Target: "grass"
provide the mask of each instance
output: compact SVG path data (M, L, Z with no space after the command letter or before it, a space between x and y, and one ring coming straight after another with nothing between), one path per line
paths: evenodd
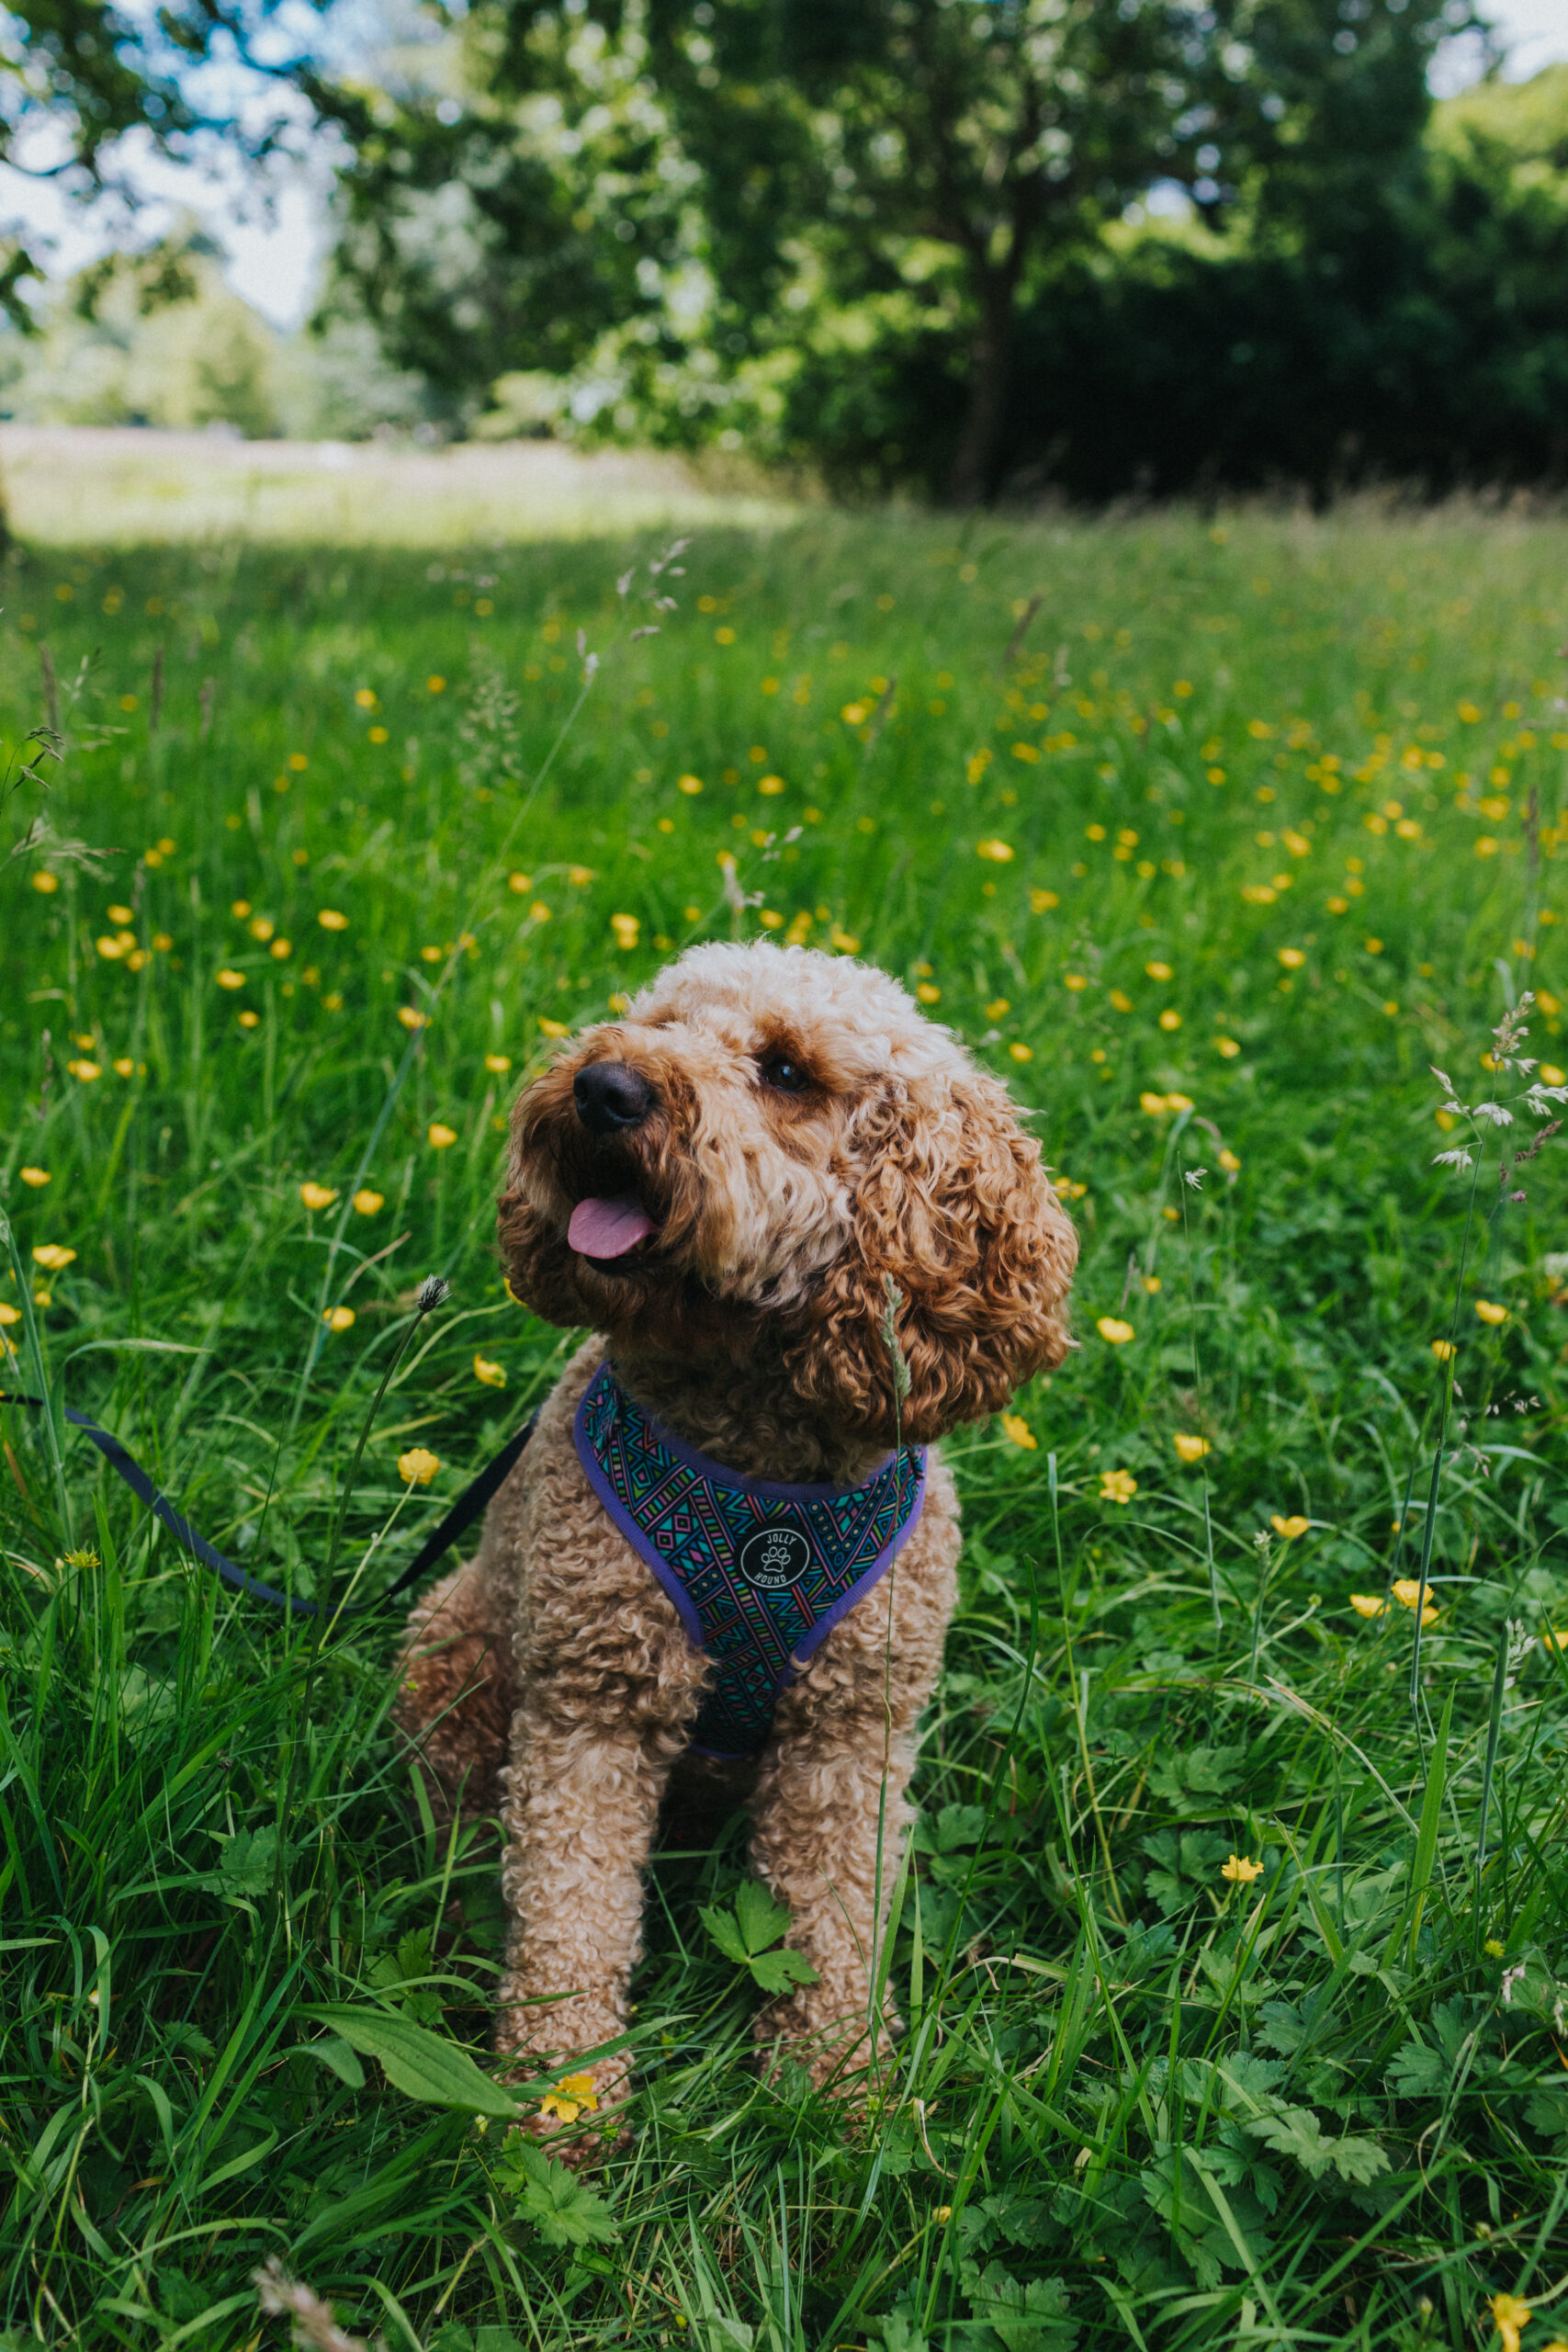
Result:
M1537 1125L1481 1126L1479 1184L1433 1159L1467 1139L1427 1067L1508 1102L1525 1080L1480 1058L1528 983L1533 1050L1562 1057L1562 526L1348 514L1046 528L818 515L773 537L712 534L621 604L613 574L656 549L547 544L457 559L358 549L23 551L6 582L0 719L14 759L53 692L70 747L44 804L25 775L7 804L14 834L42 807L55 846L6 868L3 1191L21 1275L0 1287L15 1377L107 1422L214 1542L271 1580L319 1594L339 1522L337 1591L373 1592L553 1376L566 1342L510 1304L490 1243L506 1102L552 1045L688 938L769 924L904 974L1031 1104L1083 1231L1077 1355L953 1449L967 1516L963 1599L917 1784L923 1815L886 1959L909 2030L859 2116L749 2065L754 1982L698 1920L744 1882L743 1825L652 1869L632 2134L577 2189L475 2109L500 1929L493 1844L441 1837L388 1731L394 1629L372 1613L318 1633L220 1588L51 1416L6 1408L0 2001L1 2342L229 2348L257 2340L254 2270L270 2256L399 2349L697 2343L705 2352L1483 2343L1500 2294L1531 2305L1524 2352L1568 2335L1568 2047L1562 1982L1566 1656L1541 1637L1568 1620L1560 1146L1498 1185L1495 1159ZM350 1486L364 1419L432 1270L454 1297L412 1330ZM441 1462L429 1488L401 1484L396 1457L423 1445ZM1436 1622L1398 1602L1428 1554ZM656 585L680 605L637 640Z

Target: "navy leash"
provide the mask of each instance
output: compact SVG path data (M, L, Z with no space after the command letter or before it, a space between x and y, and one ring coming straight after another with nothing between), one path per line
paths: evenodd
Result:
M242 1595L256 1598L299 1617L322 1614L323 1603L292 1597L248 1574L217 1550L173 1506L119 1441L82 1414L65 1408L65 1420L84 1432L119 1476L181 1545ZM525 1451L538 1419L536 1412L464 1491L394 1582L376 1598L333 1613L356 1614L382 1608L421 1579L484 1510ZM17 1392L0 1392L0 1401L42 1409L42 1399Z

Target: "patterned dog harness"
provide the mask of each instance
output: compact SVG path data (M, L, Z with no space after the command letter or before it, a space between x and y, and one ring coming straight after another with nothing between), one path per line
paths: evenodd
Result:
M573 1435L581 1464L607 1512L669 1593L693 1645L711 1656L716 1670L705 1691L691 1743L699 1753L729 1761L756 1756L767 1739L778 1694L794 1681L829 1633L879 1580L918 1524L924 1498L926 1464L923 1448L893 1453L862 1486L789 1485L744 1476L703 1455L641 1411L605 1363L590 1385L577 1411Z

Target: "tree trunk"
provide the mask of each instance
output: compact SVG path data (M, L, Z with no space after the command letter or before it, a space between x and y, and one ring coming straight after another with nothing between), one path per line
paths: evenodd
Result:
M973 344L968 405L949 478L948 501L956 507L972 507L987 503L997 489L1011 378L1014 275L1010 271L990 277L981 289L981 320Z

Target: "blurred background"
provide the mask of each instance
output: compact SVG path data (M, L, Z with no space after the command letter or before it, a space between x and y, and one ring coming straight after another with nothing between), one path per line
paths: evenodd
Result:
M1426 492L1551 487L1568 471L1568 0L15 0L0 34L0 415L17 427L165 428L248 442L545 445L671 453L725 488L984 503L1303 489L1315 498L1391 481ZM34 457L59 478L58 443L8 434L7 470Z

